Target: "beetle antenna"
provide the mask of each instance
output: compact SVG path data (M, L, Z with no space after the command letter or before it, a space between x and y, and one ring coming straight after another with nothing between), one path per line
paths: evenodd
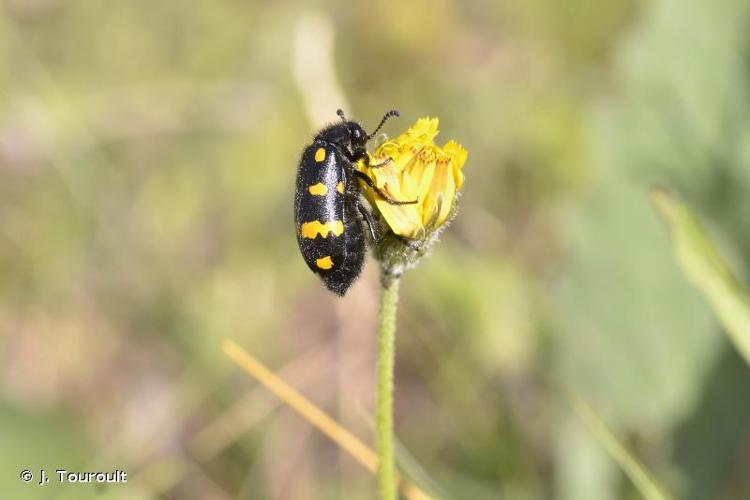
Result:
M392 109L385 114L382 119L380 123L374 131L366 137L368 140L375 136L389 118L394 117L399 117L400 115L399 111L395 109Z
M337 109L336 113L342 120L342 121L346 122L346 118L343 110L341 109Z

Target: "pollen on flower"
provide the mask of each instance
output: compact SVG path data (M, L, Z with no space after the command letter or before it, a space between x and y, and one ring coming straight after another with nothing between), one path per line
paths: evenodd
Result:
M433 142L438 133L439 122L437 118L420 118L413 126L399 136L380 145L370 157L370 165L383 165L377 168L366 168L361 162L357 167L369 176L377 188L397 200L418 200L417 204L395 205L382 198L372 189L363 184L362 189L369 202L376 207L393 233L412 240L424 240L447 222L455 211L455 201L464 179L462 169L468 154L465 148L451 139L441 148Z

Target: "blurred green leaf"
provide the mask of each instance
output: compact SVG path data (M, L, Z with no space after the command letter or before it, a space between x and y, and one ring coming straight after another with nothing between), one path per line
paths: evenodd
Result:
M438 483L430 474L427 470L399 439L394 438L396 461L399 469L412 483L417 485L429 494L433 499L449 500L451 497Z
M611 457L623 470L646 500L666 500L671 498L655 480L633 454L624 446L620 442L595 411L586 401L572 391L569 396L576 412Z
M704 295L719 318L734 345L750 365L750 298L745 288L737 279L711 239L687 206L662 189L653 189L652 198L660 213L668 225L671 235L675 257L685 275Z

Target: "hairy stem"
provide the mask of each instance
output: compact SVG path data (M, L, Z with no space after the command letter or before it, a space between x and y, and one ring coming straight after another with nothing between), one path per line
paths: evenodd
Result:
M378 476L378 482L381 500L396 500L396 491L395 468L393 452L393 402L394 380L395 336L395 318L398 299L399 277L384 279L382 284L378 335L377 372L376 444L379 459Z

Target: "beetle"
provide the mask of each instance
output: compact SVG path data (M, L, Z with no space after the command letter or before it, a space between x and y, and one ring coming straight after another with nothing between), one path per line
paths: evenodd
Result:
M355 169L355 164L362 159L368 168L376 168L387 164L389 160L379 165L370 165L365 143L375 136L389 118L400 116L396 109L386 112L374 133L368 134L359 123L347 119L341 109L336 112L342 121L323 128L303 150L297 172L294 209L297 240L302 255L309 268L320 277L328 289L342 297L360 274L363 266L365 254L365 238L363 222L367 224L373 241L377 241L376 225L373 216L361 202L358 178L366 183L379 196L391 204L410 204L418 201L396 201L380 190L366 174Z

